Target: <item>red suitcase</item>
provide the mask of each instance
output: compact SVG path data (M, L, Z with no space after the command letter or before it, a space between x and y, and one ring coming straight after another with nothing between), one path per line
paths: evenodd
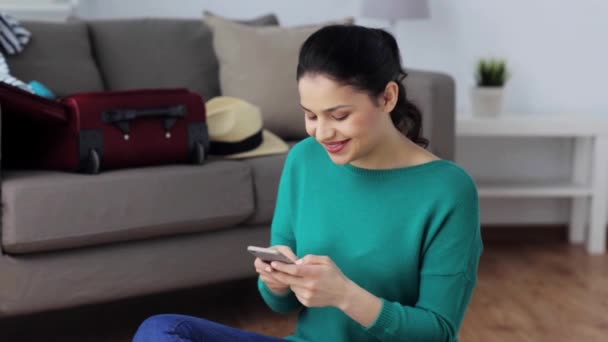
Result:
M23 130L20 135L30 136L31 141L23 143L29 147L27 158L14 158L28 161L29 166L60 170L96 173L101 170L154 165L182 163L193 163L200 164L204 162L209 145L204 101L201 96L186 89L145 89L143 90L85 93L75 94L61 99L57 106L66 110L66 120L60 124L60 119L44 125L31 125L33 138L29 132ZM45 113L36 113L41 117L46 117ZM30 154L35 154L35 158L31 158ZM21 122L20 127L26 126Z

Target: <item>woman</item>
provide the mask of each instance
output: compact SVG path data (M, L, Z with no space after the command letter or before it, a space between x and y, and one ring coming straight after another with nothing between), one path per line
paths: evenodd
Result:
M455 163L441 159L425 149L427 142L421 135L421 113L407 98L402 81L405 76L396 40L386 31L355 26L330 26L317 31L301 47L297 72L298 85L307 133L311 136L293 147L288 156L280 183L277 204L272 224L271 245L297 264L254 262L260 293L271 309L280 312L300 310L296 332L285 339L296 341L455 341L476 283L478 264L482 249L477 191L471 177ZM277 341L281 339L254 334L193 317L173 315L159 315L146 320L139 329L134 341L192 341L215 340Z

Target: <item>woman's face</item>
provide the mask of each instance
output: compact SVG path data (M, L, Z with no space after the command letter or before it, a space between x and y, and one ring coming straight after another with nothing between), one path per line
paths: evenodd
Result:
M323 75L315 74L311 75L305 75L299 80L298 85L302 109L304 109L306 129L307 133L323 145L335 164L347 164L365 157L370 153L386 133L386 120L390 120L390 116L382 110L385 109L374 102L368 94L357 90L351 86L341 84Z

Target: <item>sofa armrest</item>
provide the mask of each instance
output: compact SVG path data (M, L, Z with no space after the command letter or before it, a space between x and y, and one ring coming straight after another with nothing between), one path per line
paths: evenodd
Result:
M422 135L430 141L429 150L441 158L449 160L454 160L455 132L455 121L456 117L455 100L455 83L453 78L446 74L435 72L410 69L406 70L408 74L404 82L406 89L408 99L418 106L422 113Z

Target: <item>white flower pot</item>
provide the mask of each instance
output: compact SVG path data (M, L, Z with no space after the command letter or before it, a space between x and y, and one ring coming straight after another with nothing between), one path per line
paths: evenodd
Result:
M497 116L502 112L504 87L473 87L471 93L472 111L474 116Z

